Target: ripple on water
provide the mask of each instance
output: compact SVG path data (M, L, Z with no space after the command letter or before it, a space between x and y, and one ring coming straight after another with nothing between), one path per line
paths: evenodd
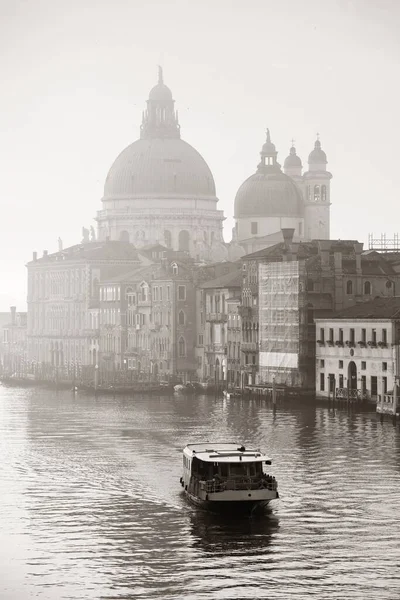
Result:
M373 413L350 413L312 404L282 402L274 416L270 405L258 400L172 397L99 398L45 390L0 389L0 564L0 598L70 598L147 598L207 600L211 598L328 599L393 599L399 597L400 525L397 508L400 504L399 429L390 422L379 423ZM263 516L231 520L194 509L185 502L179 483L181 461L180 450L190 440L222 439L233 439L263 448L273 457L273 471L278 477L281 500L272 503Z

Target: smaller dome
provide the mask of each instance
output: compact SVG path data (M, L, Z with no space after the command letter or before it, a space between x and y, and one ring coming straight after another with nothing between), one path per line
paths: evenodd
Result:
M315 141L314 149L309 155L308 159L308 163L311 164L327 164L327 160L326 153L322 150L321 146L321 142L318 140Z
M300 157L296 155L296 150L294 146L293 145L290 149L290 153L288 157L285 159L284 164L284 168L292 168L290 167L302 168L302 163Z
M172 102L172 93L170 89L163 83L159 82L157 85L152 88L149 94L149 100L161 104L166 104Z

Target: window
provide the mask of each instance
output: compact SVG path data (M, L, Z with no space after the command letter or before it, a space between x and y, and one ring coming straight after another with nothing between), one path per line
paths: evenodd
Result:
M324 328L320 328L320 341L323 342L325 341L325 332Z
M322 185L321 188L321 198L322 202L326 202L327 196L327 190L326 185Z
M179 357L185 357L186 353L186 346L185 341L183 337L181 337L179 338L178 347L178 353Z
M256 222L251 222L251 234L257 234L258 232L258 223Z
M343 369L343 360L339 360L339 369Z
M315 202L319 202L320 200L320 187L319 185L315 185L314 188L314 200Z
M371 396L377 396L377 376L371 376Z
M382 379L382 383L383 393L386 394L387 392L387 377L383 377Z
M171 266L173 275L178 275L178 265L176 263L172 263Z
M299 234L300 238L303 234L303 228L302 230L303 225L302 222L299 222L298 228L299 232Z
M364 284L364 294L366 295L370 295L371 293L371 283L368 281L367 280Z
M329 331L329 340L332 344L334 340L334 332L333 328L330 328Z
M339 328L339 341L342 345L343 343L343 329L341 328Z
M163 289L160 285L159 292L159 300L162 301L163 299Z
M366 391L366 377L364 374L361 378L361 389L364 394Z
M366 341L366 330L364 327L361 331L361 340L365 345Z
M339 374L339 388L343 388L344 386L344 378L343 374Z
M323 372L321 372L320 375L320 391L324 391L325 389L325 376Z
M383 344L387 344L387 329L382 329L382 342Z
M168 284L167 289L167 299L169 302L170 298L170 287Z
M178 288L178 300L185 300L186 298L186 286L182 285L179 285Z
M376 330L374 327L372 330L372 341L375 345L377 340L377 335Z
M324 368L325 367L325 363L324 359L321 359L320 362L320 368Z
M366 361L362 361L361 364L361 368L362 370L366 370Z
M184 325L185 323L185 315L184 311L180 310L178 316L178 324L180 325Z
M346 286L346 293L347 295L351 295L353 292L353 282L350 280L348 280Z
M204 336L201 334L200 333L198 340L199 345L202 346L204 343Z
M154 301L157 301L158 299L158 287L155 286L154 289Z
M382 362L382 369L383 371L387 371L387 362Z
M350 328L350 343L354 345L355 341L355 330L354 328Z
M311 280L307 280L307 291L314 291L314 282Z

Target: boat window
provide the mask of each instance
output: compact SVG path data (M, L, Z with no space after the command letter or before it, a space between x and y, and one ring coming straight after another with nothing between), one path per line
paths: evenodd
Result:
M229 466L230 468L230 475L233 476L246 476L247 474L247 467L246 463L236 464L231 463Z
M220 466L221 474L222 477L228 477L228 464L224 463L223 462Z

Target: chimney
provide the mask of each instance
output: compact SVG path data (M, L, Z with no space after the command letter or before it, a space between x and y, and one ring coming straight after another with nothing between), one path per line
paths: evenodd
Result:
M281 230L283 237L284 243L283 260L286 261L290 261L293 259L292 255L292 251L291 244L293 240L294 230L295 232L294 228L282 228Z
M13 327L16 323L16 306L12 306L10 307L11 317L11 325L13 325Z
M293 228L282 228L281 230L283 237L284 242L286 247L290 244L292 243L295 229Z
M33 252L33 261L37 261L37 252L35 252L37 251Z

